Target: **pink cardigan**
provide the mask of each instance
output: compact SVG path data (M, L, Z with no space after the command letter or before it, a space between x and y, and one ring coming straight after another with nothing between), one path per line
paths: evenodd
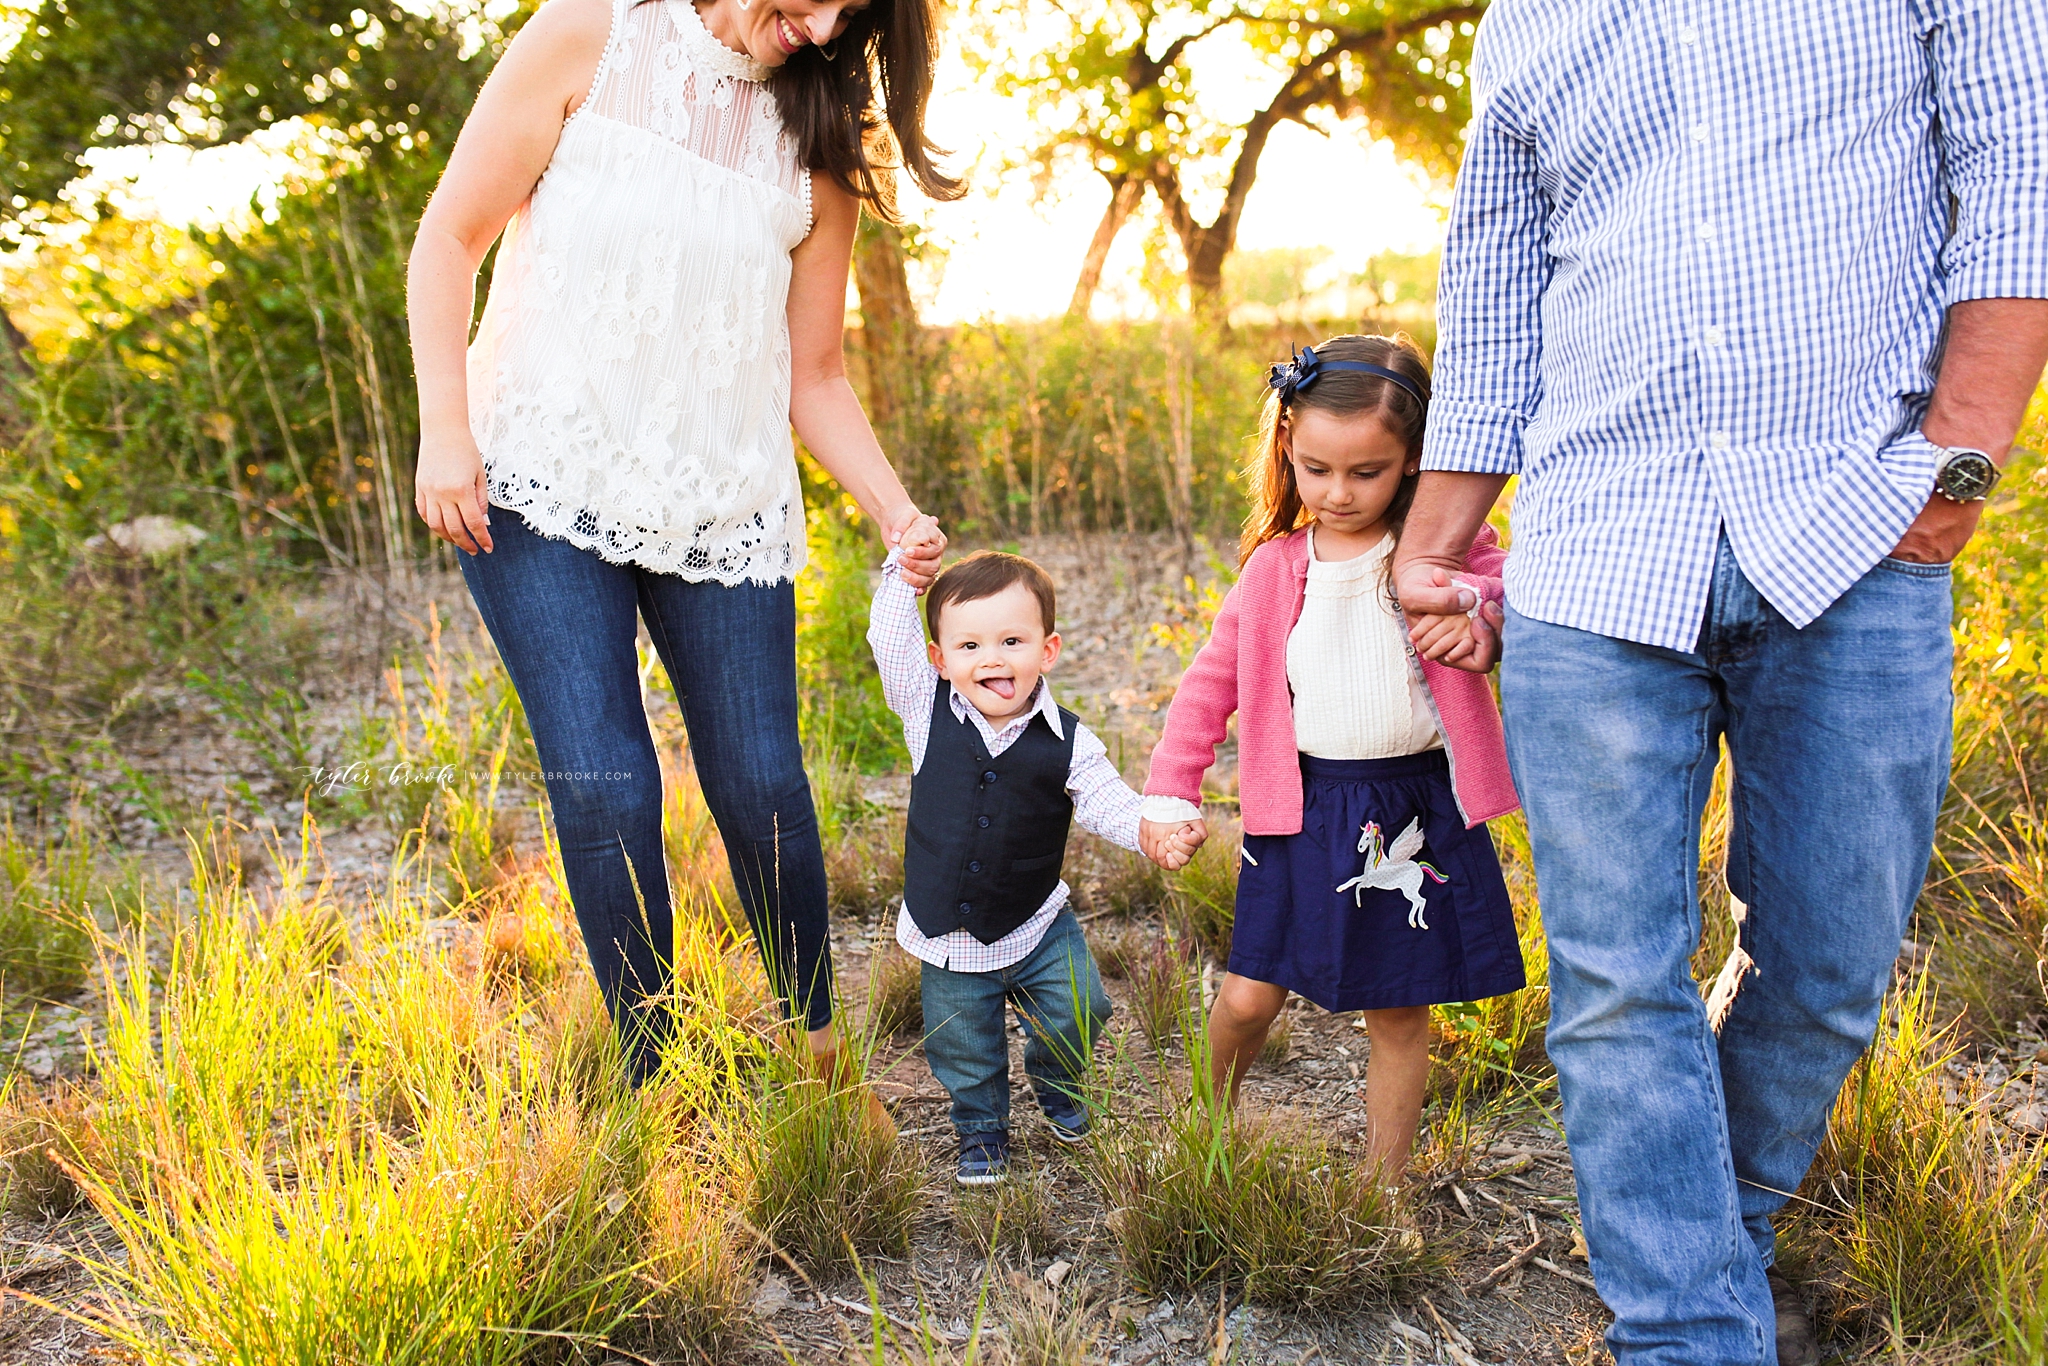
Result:
M1219 610L1211 636L1179 683L1161 738L1152 754L1145 794L1178 797L1199 804L1201 778L1212 764L1232 712L1239 712L1239 784L1243 829L1254 835L1290 835L1302 830L1303 797L1286 665L1286 642L1302 610L1308 557L1306 528L1258 547ZM1468 828L1517 809L1519 802L1510 777L1498 711L1486 676L1420 660L1420 668L1448 753L1455 797ZM1502 598L1501 568L1507 557L1489 526L1474 539L1461 580L1495 602Z

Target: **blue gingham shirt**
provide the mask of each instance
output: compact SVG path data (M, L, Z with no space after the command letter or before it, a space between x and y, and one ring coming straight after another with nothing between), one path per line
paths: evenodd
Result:
M2040 0L1721 0L1494 0L1480 26L1472 69L1476 112L1452 210L1439 296L1439 339L1425 468L1518 474L1506 587L1513 608L1539 620L1685 651L1697 640L1722 530L1748 578L1794 626L1806 626L1894 546L1930 495L1939 452L1920 434L1948 305L1982 297L2048 297L2048 4Z

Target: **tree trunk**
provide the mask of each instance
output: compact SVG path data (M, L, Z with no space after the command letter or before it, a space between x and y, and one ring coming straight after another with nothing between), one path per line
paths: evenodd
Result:
M0 443L12 445L19 441L29 424L17 391L33 377L35 360L32 346L4 310L0 308Z
M1144 180L1125 171L1106 176L1111 188L1111 195L1088 248L1067 310L1069 317L1085 318L1089 312L1107 256L1117 235L1137 205L1143 193Z
M915 408L918 391L917 354L919 350L919 325L907 278L907 254L901 228L863 212L856 237L853 267L862 318L861 350L868 381L867 396L871 419L886 445L900 451L908 444L908 419Z

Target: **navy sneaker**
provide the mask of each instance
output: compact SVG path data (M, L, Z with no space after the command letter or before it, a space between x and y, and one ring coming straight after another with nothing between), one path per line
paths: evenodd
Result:
M1042 1107L1054 1138L1065 1144L1079 1144L1085 1140L1090 1126L1090 1116L1085 1108L1070 1097L1061 1095L1050 1104Z
M1002 1131L969 1133L962 1137L955 1183L964 1187L986 1186L1001 1183L1007 1177L1009 1146L1007 1133Z

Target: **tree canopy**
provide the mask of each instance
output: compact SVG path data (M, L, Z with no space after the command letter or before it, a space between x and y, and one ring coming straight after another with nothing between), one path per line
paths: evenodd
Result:
M1470 106L1465 77L1471 39L1485 4L1421 0L1086 0L1080 4L1022 0L982 16L975 57L1000 91L1028 98L1037 129L1026 159L1046 174L1074 157L1084 160L1106 179L1112 193L1075 289L1074 311L1085 311L1110 244L1146 189L1152 191L1186 255L1189 288L1198 301L1215 298L1263 152L1274 129L1289 120L1329 132L1338 120L1362 116L1372 135L1391 139L1405 157L1436 172L1454 168ZM1197 44L1235 37L1270 76L1264 100L1240 119L1223 118L1199 84L1190 57ZM1203 182L1204 165L1222 165L1221 186ZM1207 198L1218 202L1206 222L1196 206Z
M75 0L47 0L32 12L16 8L23 36L0 68L0 179L10 219L52 202L82 168L81 157L95 148L167 142L206 146L233 142L276 122L305 116L370 149L424 131L451 142L508 25L534 7L534 0Z

